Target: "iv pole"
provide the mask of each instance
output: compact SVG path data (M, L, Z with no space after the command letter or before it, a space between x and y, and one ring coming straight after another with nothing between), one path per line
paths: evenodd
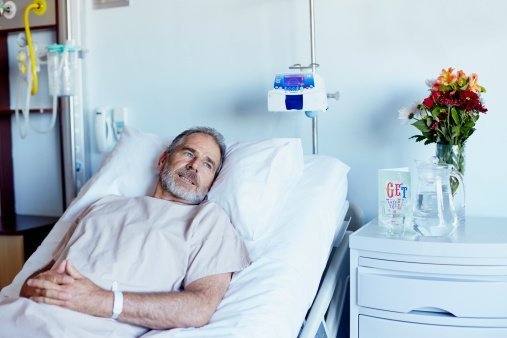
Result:
M310 34L311 56L311 62L309 66L305 67L298 64L288 67L291 69L299 69L301 70L311 68L312 73L316 73L316 68L320 65L316 63L315 42L315 23L314 4L314 0L309 0L310 12ZM312 119L312 142L313 154L316 155L318 154L318 118L317 111L305 111L306 116ZM337 100L339 96L339 91L334 93L328 93L326 98L333 98Z
M315 73L318 64L316 64L315 47L315 33L314 10L314 0L309 0L310 10L310 32L311 54L311 65L312 73ZM317 112L304 112L307 116L312 118L312 140L313 140L312 144L313 154L316 155L318 154L318 117Z

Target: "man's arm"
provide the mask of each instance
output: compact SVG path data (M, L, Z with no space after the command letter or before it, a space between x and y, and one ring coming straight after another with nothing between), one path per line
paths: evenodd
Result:
M183 291L179 292L151 294L128 293L124 295L124 308L118 320L133 324L147 327L155 329L165 329L179 327L200 327L206 325L209 321L223 297L230 283L231 277L231 273L225 273L202 278L193 282ZM112 301L109 308L112 309Z
M128 292L124 293L124 303L123 310L118 320L124 322L153 329L166 329L178 327L198 327L206 325L223 297L230 283L232 273L224 273L201 278L189 284L185 290L180 292L154 293L134 293ZM87 278L81 275L71 264L66 262L66 273L75 280L72 284L59 285L58 292L54 291L56 286L47 280L33 279L28 284L35 288L37 295L30 298L38 302L57 305L77 311L100 317L111 317L113 306L113 292L100 288Z

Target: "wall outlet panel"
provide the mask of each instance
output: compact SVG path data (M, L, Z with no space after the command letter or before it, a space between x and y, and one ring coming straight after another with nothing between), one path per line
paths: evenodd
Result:
M102 9L116 7L129 6L130 0L94 0L93 5L94 3L94 9Z
M15 16L11 19L7 19L1 15L0 20L0 31L7 30L17 30L24 29L24 22L23 20L26 7L32 3L33 3L33 0L10 0L14 2L17 8ZM42 15L36 15L34 12L30 13L29 18L30 28L42 27L51 26L56 26L56 9L55 0L46 0L47 6L46 12Z

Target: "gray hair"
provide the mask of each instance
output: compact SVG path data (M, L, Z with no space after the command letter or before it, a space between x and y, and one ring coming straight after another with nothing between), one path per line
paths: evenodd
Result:
M184 143L186 137L192 134L199 133L205 134L211 136L214 140L218 146L220 150L220 162L218 166L215 174L215 178L217 177L223 165L225 158L226 151L226 147L223 135L213 128L209 127L193 127L182 132L176 136L172 142L167 148L167 152L170 157L174 153L176 149Z

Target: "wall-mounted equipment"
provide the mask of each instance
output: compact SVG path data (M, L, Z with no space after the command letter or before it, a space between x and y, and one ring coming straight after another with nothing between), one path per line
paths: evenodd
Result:
M29 24L27 20L27 27L25 30L25 36L21 33L18 39L18 44L20 48L18 55L18 62L20 73L20 81L18 81L17 99L18 103L15 112L16 121L22 138L26 137L29 124L33 130L41 133L46 133L52 130L55 125L58 108L58 97L73 96L76 90L76 79L77 65L80 48L69 41L64 44L52 44L47 46L44 51L40 52L38 46L31 40ZM37 74L40 70L40 65L47 65L48 77L48 90L51 97L52 95L52 116L49 126L45 129L39 129L30 124L29 117L31 96L37 93L39 84ZM24 96L23 86L18 83L26 83L26 96ZM24 118L24 123L20 118L20 109ZM22 105L19 102L24 98Z
M39 6L39 3L33 0L0 0L0 31L6 31L4 30L12 31L24 29L24 15L26 8L34 4ZM45 0L46 6L45 13L42 15L30 15L30 28L52 28L57 25L56 18L56 0ZM35 13L31 9L31 14Z
M95 9L100 9L116 7L129 6L129 0L94 0L93 3Z
M13 19L16 13L17 9L16 4L12 1L5 1L7 2L0 1L0 17L3 17L9 20Z
M46 11L47 6L45 0L34 0L34 2L25 8L24 15L24 23L25 33L28 49L30 61L30 70L31 78L29 75L29 82L31 89L31 95L36 95L38 88L38 79L37 75L38 67L36 57L33 46L31 35L29 20L30 13L32 12L37 15L42 16Z
M112 111L107 107L100 107L95 112L95 130L97 150L100 152L107 152L112 149L115 140L118 141L124 128L127 124L128 118L128 109L125 107L115 107Z
M61 96L71 96L75 94L76 86L76 70L79 48L68 41L66 44L54 44L47 46L47 64L48 76L49 94L54 97Z

